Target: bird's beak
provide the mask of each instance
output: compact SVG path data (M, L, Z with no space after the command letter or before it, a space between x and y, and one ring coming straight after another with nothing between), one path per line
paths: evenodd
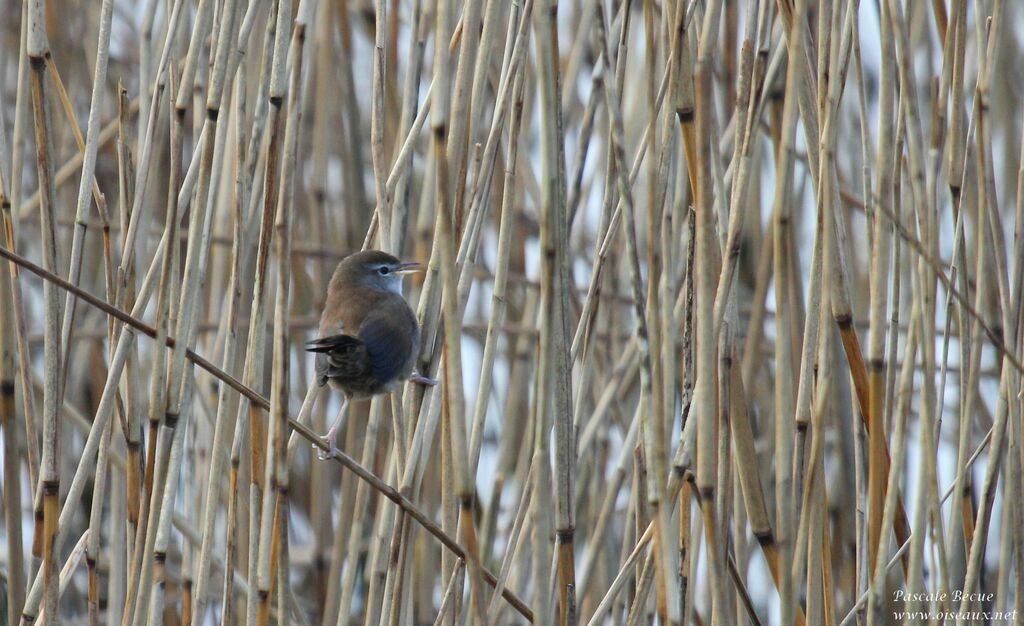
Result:
M393 273L401 275L419 272L424 269L419 262L402 262Z

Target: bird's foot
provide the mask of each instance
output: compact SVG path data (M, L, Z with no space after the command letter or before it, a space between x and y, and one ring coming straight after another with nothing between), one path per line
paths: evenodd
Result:
M432 387L438 385L438 380L424 376L414 371L410 377L410 382L411 382L425 386L428 386Z
M339 452L338 448L329 444L328 445L328 450L325 450L317 446L313 446L317 451L317 458L322 461L331 459L337 456ZM321 439L326 443L326 438Z
M338 455L339 451L336 445L337 430L333 428L324 436L320 437L320 440L326 445L327 450L315 445L313 445L317 452L317 458L320 460L328 460Z

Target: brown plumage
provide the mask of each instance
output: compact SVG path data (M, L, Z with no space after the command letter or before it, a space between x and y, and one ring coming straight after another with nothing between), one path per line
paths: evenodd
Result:
M307 343L307 350L316 353L317 385L327 384L345 394L342 408L325 438L333 455L337 433L350 400L367 398L392 391L407 380L429 385L437 384L433 380L419 375L414 370L420 344L420 329L414 313L402 295L402 276L419 270L419 263L404 263L392 255L376 250L366 250L348 256L339 263L331 279L319 326L319 338Z

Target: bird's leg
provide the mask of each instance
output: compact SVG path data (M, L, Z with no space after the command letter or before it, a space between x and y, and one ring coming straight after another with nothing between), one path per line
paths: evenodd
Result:
M409 379L410 382L416 383L425 386L436 386L439 382L435 379L424 376L415 371L413 371Z
M347 414L347 410L350 402L347 395L342 398L342 404L337 414L326 435L320 438L328 446L328 450L325 452L317 447L317 455L320 460L324 460L335 457L339 451L336 445L337 434Z

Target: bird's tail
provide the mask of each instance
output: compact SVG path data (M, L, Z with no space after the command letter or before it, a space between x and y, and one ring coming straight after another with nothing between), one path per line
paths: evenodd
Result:
M355 347L362 344L362 341L358 338L342 334L337 334L312 340L306 343L306 351L317 353L328 353L340 349Z

